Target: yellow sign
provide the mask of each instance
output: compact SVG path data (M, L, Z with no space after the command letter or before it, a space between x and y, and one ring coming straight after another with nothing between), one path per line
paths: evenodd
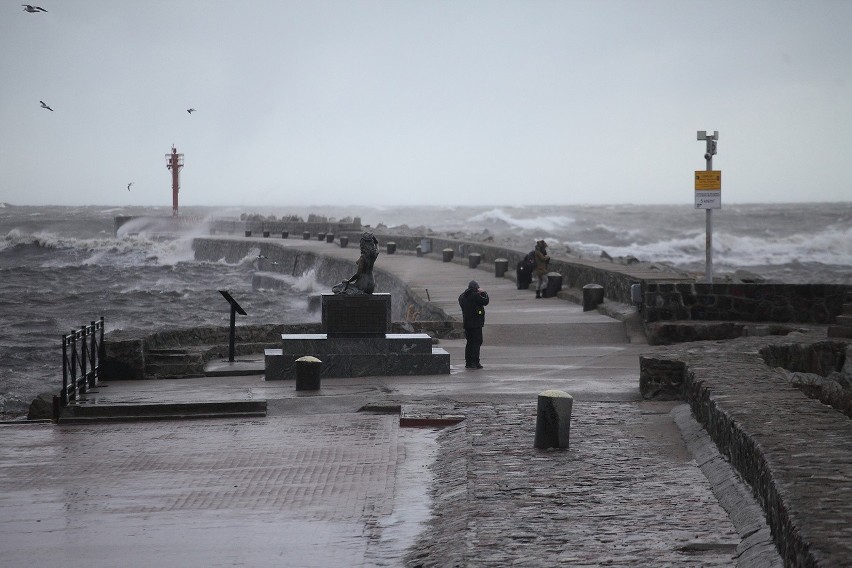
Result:
M712 190L717 191L721 190L721 171L714 171L695 171L695 190Z

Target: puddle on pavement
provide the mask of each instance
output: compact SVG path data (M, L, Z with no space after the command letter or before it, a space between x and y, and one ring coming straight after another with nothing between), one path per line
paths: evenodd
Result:
M396 474L396 491L393 503L393 512L388 516L379 519L378 524L381 530L378 542L371 543L364 560L380 565L399 565L399 561L403 559L407 550L414 545L417 537L425 528L431 513L431 503L430 490L434 478L430 467L437 457L439 428L400 428L399 434L405 444L405 459L398 467Z

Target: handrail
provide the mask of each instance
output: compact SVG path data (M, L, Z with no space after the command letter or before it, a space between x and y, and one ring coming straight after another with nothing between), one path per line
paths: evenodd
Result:
M99 377L100 363L104 357L104 316L97 321L93 321L89 325L62 336L63 378L62 389L59 397L61 406L65 407L72 401L76 401L80 395L97 386Z

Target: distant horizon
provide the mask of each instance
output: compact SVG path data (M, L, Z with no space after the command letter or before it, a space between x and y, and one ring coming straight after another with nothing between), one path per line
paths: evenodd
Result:
M357 204L278 204L274 203L258 204L180 204L179 209L194 207L205 208L247 208L251 207L298 208L351 208L360 207L373 209L404 208L453 209L468 208L486 209L491 208L537 208L549 206L560 207L647 207L670 206L687 206L698 211L691 202L684 201L679 203L670 202L666 203L661 202L649 203L624 202L620 203L608 202L561 203L551 202L528 204L513 204L509 203L480 205L462 204ZM125 208L158 208L171 209L171 204L154 205L136 204L63 204L59 203L31 204L14 203L0 201L0 207L88 207ZM852 204L852 199L846 200L779 201L729 202L723 201L722 208L715 211L724 211L725 206L754 206L826 204Z

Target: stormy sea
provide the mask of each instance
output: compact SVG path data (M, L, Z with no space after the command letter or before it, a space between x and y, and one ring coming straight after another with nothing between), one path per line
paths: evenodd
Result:
M106 330L135 329L146 331L202 325L229 325L229 308L217 290L228 289L238 296L248 315L240 318L239 325L318 321L319 315L308 311L307 294L328 290L308 274L293 278L286 290L252 289L252 274L258 268L255 254L233 264L196 262L191 249L192 231L173 238L143 231L114 231L114 216L170 216L170 208L20 206L0 204L0 396L0 418L8 420L25 416L31 400L41 392L60 390L62 369L61 336L104 316ZM597 259L631 259L662 264L686 273L702 275L705 263L705 213L686 205L612 205L501 207L305 207L233 208L189 207L181 209L181 216L239 219L246 214L273 217L318 215L338 219L357 216L376 233L447 234L475 241L503 242L519 250L531 249L538 238L548 240L552 254ZM727 205L713 214L714 276L745 274L772 282L852 284L852 202L836 203ZM196 235L209 233L203 223L195 226Z

